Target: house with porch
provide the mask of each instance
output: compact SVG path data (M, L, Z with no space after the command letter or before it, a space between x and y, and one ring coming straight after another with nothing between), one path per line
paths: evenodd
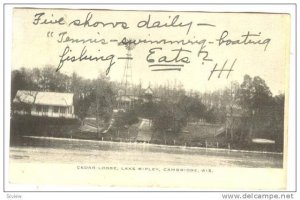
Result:
M13 113L23 115L41 116L57 118L61 117L68 118L76 118L74 111L73 99L74 93L45 92L21 90L18 90L13 100Z

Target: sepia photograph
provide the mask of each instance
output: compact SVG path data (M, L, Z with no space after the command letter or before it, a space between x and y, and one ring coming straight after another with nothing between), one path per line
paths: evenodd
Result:
M10 109L8 179L10 184L57 185L71 185L105 187L192 189L282 190L286 188L287 135L290 55L290 15L285 13L275 13L180 11L117 10L95 9L19 8L12 10L12 44L10 75Z

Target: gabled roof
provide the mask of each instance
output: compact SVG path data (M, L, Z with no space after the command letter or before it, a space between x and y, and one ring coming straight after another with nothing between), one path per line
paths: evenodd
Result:
M13 101L15 103L24 102L22 103L35 104L42 105L61 106L72 106L73 104L73 98L74 94L72 93L68 93L48 92L31 91L23 90L19 90L16 95Z
M145 91L144 93L148 95L152 95L153 93L153 91L150 87L149 85L148 87Z

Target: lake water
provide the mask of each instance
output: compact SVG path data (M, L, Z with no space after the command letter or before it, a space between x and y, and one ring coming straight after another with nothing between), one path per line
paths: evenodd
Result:
M83 163L81 164L89 163L111 165L115 164L134 165L144 165L159 166L168 165L183 166L204 167L208 166L213 167L239 167L262 168L282 168L283 162L283 155L278 153L249 152L243 151L236 151L220 149L209 149L194 147L171 146L137 143L128 143L101 141L70 139L40 137L26 137L19 144L10 146L10 158L12 162L28 163L32 162L45 163Z

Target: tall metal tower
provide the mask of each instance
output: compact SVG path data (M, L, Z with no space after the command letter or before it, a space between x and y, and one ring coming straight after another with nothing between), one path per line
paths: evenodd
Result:
M118 109L124 108L122 109L127 109L131 106L132 102L127 102L125 101L132 100L133 94L133 88L132 71L131 60L133 59L132 56L131 51L135 48L135 44L129 42L126 44L122 44L120 45L124 45L127 51L126 55L127 56L122 58L126 60L125 63L125 65L123 74L121 82L121 89L119 92L118 97L119 95L118 105Z
M132 57L131 50L135 48L135 45L131 44L126 44L125 47L127 50L125 67L124 70L121 84L124 90L124 94L125 96L129 95L133 95L129 93L131 92L129 91L132 86L132 68L131 63Z

